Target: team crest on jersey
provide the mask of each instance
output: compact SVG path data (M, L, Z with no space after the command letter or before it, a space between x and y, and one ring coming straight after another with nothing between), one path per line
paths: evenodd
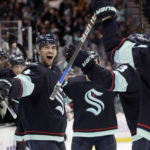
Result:
M90 89L87 93L86 91L85 97L85 101L89 104L93 106L94 107L91 107L85 110L92 113L96 116L98 115L104 110L105 106L103 102L99 99L96 97L101 96L104 94L101 92L99 92L92 88L93 89Z

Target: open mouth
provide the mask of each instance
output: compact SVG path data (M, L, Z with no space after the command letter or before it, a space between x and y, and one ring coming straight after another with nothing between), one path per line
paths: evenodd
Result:
M52 56L47 56L48 59L52 59L54 57Z

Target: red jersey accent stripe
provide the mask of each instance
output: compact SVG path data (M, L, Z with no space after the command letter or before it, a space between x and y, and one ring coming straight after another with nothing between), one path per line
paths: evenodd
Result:
M117 47L114 48L111 53L110 59L112 60L114 53L118 48L122 46L122 45L126 39L127 38L123 38Z
M140 123L136 124L143 127L144 127L148 129L150 129L150 126L145 125Z
M137 133L136 132L136 131L132 131L131 134Z
M22 133L20 132L15 132L19 134L34 133L47 134L58 135L64 135L64 133L52 133L48 132L36 131L26 131Z
M116 126L112 127L105 128L97 129L74 129L75 132L82 131L98 131L105 130L119 128Z
M112 84L110 88L108 89L111 90L112 90L114 86L114 82L115 78L114 74L111 70L110 72L112 76Z
M27 143L24 141L15 141L18 143Z
M21 97L23 92L23 87L20 79L16 78L15 79L19 81L21 89L20 92L19 96Z

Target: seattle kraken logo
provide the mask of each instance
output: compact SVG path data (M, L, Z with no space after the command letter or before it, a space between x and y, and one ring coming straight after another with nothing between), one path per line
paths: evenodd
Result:
M57 92L56 99L61 105L62 106L58 106L54 109L58 109L56 110L60 111L60 112L63 116L64 112L64 104L63 99L64 99L62 95L61 96L60 92ZM62 89L60 88L59 89L62 93Z
M91 112L92 113L96 116L100 114L102 110L104 110L105 107L103 102L99 99L96 98L96 96L101 96L104 94L100 92L99 92L94 89L92 89L88 91L85 95L85 101L89 104L94 106L97 108L92 108L92 107L85 110Z

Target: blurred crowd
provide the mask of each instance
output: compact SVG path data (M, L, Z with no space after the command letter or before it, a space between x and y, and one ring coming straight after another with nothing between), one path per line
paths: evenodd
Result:
M33 37L33 43L35 46L36 40L36 35L44 33L51 33L55 34L58 38L61 46L62 47L67 44L72 42L76 43L79 42L81 36L89 20L92 15L92 11L90 7L90 0L33 0L0 0L0 11L1 9L0 17L0 21L21 20L24 28L32 25ZM117 9L117 21L121 31L124 36L126 36L132 33L140 31L139 30L138 26L136 26L131 17L127 15L127 8L126 4L124 0L115 0L115 5ZM15 37L17 32L15 32L10 29L6 30L9 27L15 27L17 26L11 23L1 24L2 38L1 43L1 47L13 53L15 51L12 49L17 49L17 38ZM101 40L102 36L100 27L97 24L91 32L90 36L89 36L87 41L84 45L84 48L93 50L97 49L101 50L103 47ZM28 39L26 34L23 34L23 46L27 51L27 43ZM25 56L25 50L22 50Z

